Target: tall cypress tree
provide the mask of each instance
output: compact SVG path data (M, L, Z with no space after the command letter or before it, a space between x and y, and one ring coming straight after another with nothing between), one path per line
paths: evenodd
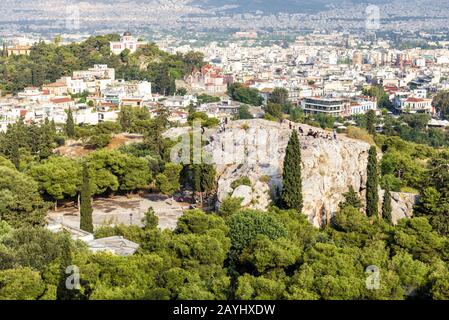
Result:
M18 145L14 144L13 144L11 149L10 152L10 159L16 168L17 169L19 170L20 166L20 151Z
M73 116L73 114L70 108L69 109L67 112L66 131L67 136L71 138L73 138L75 135L75 126Z
M84 163L82 173L82 185L80 195L80 229L93 233L92 211L93 213L92 205L90 185L88 170L86 165Z
M201 167L201 190L204 192L208 193L213 192L216 188L216 184L215 180L216 176L216 170L214 166L210 164L202 164Z
M389 186L388 185L385 189L382 206L382 216L384 220L390 224L392 224L392 213L391 198L391 194L389 188Z
M202 197L201 178L201 172L200 165L196 164L195 164L193 165L192 166L192 175L193 189L196 196L200 195L200 204L202 207Z
M366 128L369 134L374 135L375 133L375 118L376 116L374 110L369 110L367 113L367 119Z
M366 214L370 217L378 215L378 203L379 199L378 192L378 180L377 157L377 152L375 146L371 146L369 152L367 168L366 196Z
M79 289L73 288L68 288L67 284L67 280L70 275L66 273L68 267L72 265L71 246L70 240L68 235L65 235L63 239L61 250L60 272L60 276L57 288L56 296L57 300L76 300L79 294Z
M299 212L301 212L303 208L302 183L301 178L301 151L298 136L296 131L293 131L288 143L284 160L283 171L283 186L281 196L281 205L286 209L295 209Z

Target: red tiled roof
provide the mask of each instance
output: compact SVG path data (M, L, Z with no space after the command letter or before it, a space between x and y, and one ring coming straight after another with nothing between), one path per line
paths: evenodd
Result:
M59 82L54 82L56 83L52 83L45 85L43 85L44 89L46 87L65 87L66 85L66 84Z
M409 97L410 98L406 98L408 99L404 101L408 102L423 102L426 100L422 99L413 97Z
M56 98L49 100L53 103L57 103L55 104L61 103L65 103L72 102L73 100L69 98Z

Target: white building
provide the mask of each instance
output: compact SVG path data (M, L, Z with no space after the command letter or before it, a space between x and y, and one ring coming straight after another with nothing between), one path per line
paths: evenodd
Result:
M99 79L106 79L115 80L115 70L114 68L110 68L106 65L101 64L97 64L92 68L87 69L89 70L82 70L74 71L73 74L73 79L82 79L86 81L91 81Z
M349 105L345 99L336 98L314 97L306 98L302 100L301 106L303 110L306 114L318 114L320 113L335 116L343 116L348 115L346 110L347 110Z
M119 54L126 49L128 49L131 53L135 53L136 50L140 47L147 44L148 43L143 41L139 41L134 37L132 36L130 32L125 32L121 38L119 42L110 42L110 48L112 53L117 55Z
M434 110L432 104L432 99L423 99L412 97L410 97L400 102L402 103L400 107L402 112L409 113L423 112L428 113L434 113Z
M372 110L376 111L377 109L377 102L375 98L367 97L356 97L351 103L351 115L361 114L365 114L366 113L370 110Z

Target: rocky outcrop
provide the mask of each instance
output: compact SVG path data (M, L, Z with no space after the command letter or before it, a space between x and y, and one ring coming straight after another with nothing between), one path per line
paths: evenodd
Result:
M397 224L400 219L407 218L411 218L413 214L413 207L417 204L419 200L419 196L414 194L409 193L395 192L391 192L392 217L393 224ZM379 192L379 208L381 208L383 199L384 192L383 190Z
M330 132L305 125L294 124L287 122L282 124L264 120L258 119L234 121L227 126L225 131L213 135L206 149L212 154L218 171L218 199L219 203L229 196L244 198L244 206L255 209L265 209L282 188L282 165L286 148L292 129L301 129L303 133L299 135L302 151L302 177L304 204L304 211L312 225L319 226L329 221L332 216L337 212L339 203L344 199L343 194L348 191L350 184L363 195L366 181L366 172L369 144L362 141L351 139L343 135L338 135L337 140L333 139ZM393 214L395 219L411 216L412 208L410 197L398 194L393 194ZM251 182L251 187L232 189L231 183L244 176L248 177ZM309 129L319 133L317 137L308 136Z
M233 198L241 198L242 200L241 205L244 207L250 205L253 201L253 192L251 187L245 185L241 185L239 186L233 190L232 195Z
M292 130L298 130L302 153L302 179L304 207L303 212L314 226L319 226L328 223L333 215L338 211L338 207L350 185L360 194L362 201L365 197L366 169L370 145L362 141L349 138L339 134L335 140L330 132L302 124L295 124L288 121L280 123L259 119L231 121L224 129L210 129L205 132L207 143L204 149L217 169L218 177L217 206L227 197L242 198L242 205L247 208L265 210L272 200L277 198L282 188L282 168L285 151ZM399 219L412 217L413 207L419 199L416 195L392 192L393 223L396 223ZM189 137L187 127L168 130L164 135L174 140L183 135ZM252 186L241 185L233 188L233 182L247 176ZM379 210L382 203L383 191L379 190ZM316 134L312 136L307 134L310 130ZM174 154L178 154L177 148Z

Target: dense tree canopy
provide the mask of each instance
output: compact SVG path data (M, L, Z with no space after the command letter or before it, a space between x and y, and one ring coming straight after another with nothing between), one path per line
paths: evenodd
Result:
M3 76L0 82L0 86L4 91L17 92L28 86L40 86L45 83L53 82L63 76L71 75L74 70L86 70L96 64L106 64L110 67L115 68L117 76L128 80L147 80L152 82L154 92L171 95L176 91L175 81L189 74L196 68L200 68L205 64L203 54L196 52L189 52L185 54L170 54L159 49L155 44L151 43L141 47L133 54L126 50L120 55L111 54L109 41L119 41L119 35L115 34L92 36L83 42L66 45L58 45L54 43L46 43L42 41L34 45L31 50L30 56L13 56L0 58L0 72Z
M262 105L263 99L260 95L257 89L253 89L248 87L243 86L241 83L234 83L229 85L228 90L228 95L234 100L247 104L255 106L259 106Z
M48 207L44 202L41 197L38 190L38 183L24 174L8 167L0 166L0 220L5 220L13 226L19 226L28 224L35 225L42 225L44 222L44 218Z

